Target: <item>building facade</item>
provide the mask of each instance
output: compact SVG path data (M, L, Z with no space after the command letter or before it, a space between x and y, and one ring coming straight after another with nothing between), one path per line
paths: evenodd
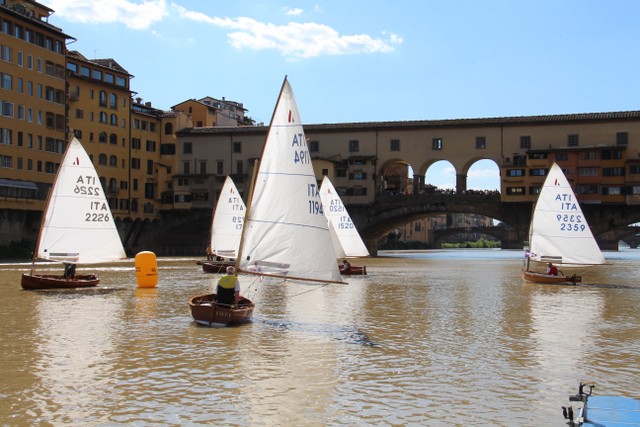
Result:
M66 41L73 38L46 22L54 11L36 2L1 0L0 5L0 106L0 207L4 221L0 229L1 241L20 240L20 229L25 227L31 213L39 214L42 210L68 141L73 136L78 138L94 163L115 219L133 221L158 219L162 211L174 209L173 178L176 162L176 130L193 126L190 118L182 112L158 110L135 96L129 85L133 76L113 59L88 59L79 52L66 50Z
M208 96L197 100L191 99L182 102L171 107L172 111L185 113L190 117L195 127L228 126L248 126L254 124L253 120L245 115L246 110L241 103L227 100L223 97L221 100Z
M66 42L74 39L47 22L54 11L32 0L0 0L0 208L7 219L17 212L41 212L70 135L78 137L94 162L115 217L120 220L143 221L159 219L164 211L214 208L226 175L231 176L243 195L247 190L256 161L260 158L268 127L254 125L242 103L209 97L181 102L168 111L154 108L131 90L132 75L113 59L88 59L78 51L67 51ZM500 168L502 202L534 202L553 161L562 166L581 203L640 204L640 111L544 116L305 125L305 132L318 182L327 174L346 205L370 204L378 197L437 191L425 178L428 167L441 160L449 161L456 172L456 192L466 192L468 170L479 160L490 159ZM7 232L10 241L22 218L19 214L16 221L0 222L0 238ZM411 233L421 233L426 227L413 227Z
M131 209L129 187L130 145L131 96L130 83L131 75L113 59L99 59L89 60L76 50L67 53L68 87L68 129L83 145L92 160L97 171L114 217L122 217L128 215Z
M328 174L346 204L370 204L378 197L389 194L430 193L435 188L424 180L428 168L436 162L447 159L456 170L458 193L467 191L467 175L471 166L479 160L488 159L494 161L501 171L501 202L534 202L552 163L557 162L565 171L580 201L586 203L640 204L640 111L591 114L405 122L325 124L305 126L305 135L318 180ZM211 207L226 175L236 176L246 182L252 159L258 158L267 133L267 126L184 129L177 134L179 171L181 177L202 181L206 174L194 168L194 162L216 162L213 172L218 178L210 180L207 188L210 195L207 206ZM184 180L180 191L186 201L194 191ZM187 202L183 207L188 209L194 205Z
M0 195L3 207L9 209L43 209L43 201L51 184L66 145L66 41L73 38L47 22L52 10L36 2L3 0L0 4L0 114Z

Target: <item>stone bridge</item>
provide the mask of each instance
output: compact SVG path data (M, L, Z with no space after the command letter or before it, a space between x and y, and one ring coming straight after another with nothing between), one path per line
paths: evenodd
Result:
M433 242L435 247L440 247L442 243L448 240L452 236L474 234L481 234L490 236L496 238L502 242L509 241L513 234L513 228L501 224L497 226L487 226L465 227L453 227L441 228L434 230L433 237Z
M501 233L502 249L520 249L527 240L533 203L502 203L498 193L482 194L473 194L445 194L378 196L373 204L365 205L350 205L346 207L372 255L377 253L377 241L391 231L409 222L431 215L451 213L467 213L483 215L498 220L506 225ZM627 226L640 221L640 206L585 204L582 209L601 248L615 251L622 236L629 236L631 230Z
M532 203L502 203L497 194L446 194L378 196L374 203L366 205L347 205L347 209L372 255L377 255L377 241L388 233L412 221L431 215L451 213L463 213L480 214L497 220L505 224L481 230L469 230L499 237L503 249L521 249L527 240L532 208ZM161 220L152 223L138 222L118 224L129 253L135 253L140 250L151 250L160 256L204 254L204 249L208 244L211 216L211 210L168 211ZM634 248L640 243L640 227L629 227L630 224L640 222L640 207L623 205L581 205L601 249L616 250L621 239Z
M632 248L637 248L640 243L640 226L628 226L617 230L619 236L619 240L620 240L626 243Z

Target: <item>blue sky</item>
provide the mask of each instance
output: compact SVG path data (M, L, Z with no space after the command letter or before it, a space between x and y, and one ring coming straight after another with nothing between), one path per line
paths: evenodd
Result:
M155 107L166 109L187 99L209 96L242 102L252 118L268 124L283 77L288 74L304 123L327 123L468 118L638 110L640 95L640 48L639 1L549 0L394 0L287 1L123 0L40 0L56 11L48 21L78 40L68 46L89 58L113 58L133 75L131 89ZM470 173L470 188L492 189L498 185L497 165L481 161ZM447 187L446 167L438 165L439 173L428 172L426 181Z

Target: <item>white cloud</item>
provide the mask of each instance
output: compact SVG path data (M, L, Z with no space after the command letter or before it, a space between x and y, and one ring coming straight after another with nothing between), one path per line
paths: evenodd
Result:
M403 38L393 33L387 33L386 31L382 33L389 36L389 41L394 44L400 44L404 42Z
M50 0L45 4L56 12L56 16L72 21L95 24L100 23L121 23L132 29L139 30L147 29L155 22L160 21L163 17L168 15L166 0L147 0L140 2L136 2L128 0Z
M499 176L499 170L497 167L494 169L475 169L471 168L468 172L468 177L478 178L485 177L489 177L493 178Z
M281 52L283 56L290 58L309 58L327 55L338 55L368 53L386 53L395 50L391 44L402 40L393 35L390 42L364 34L350 35L341 35L331 27L322 24L289 22L285 25L278 25L258 21L249 17L229 18L211 17L201 12L190 11L174 3L172 5L183 18L212 25L229 31L228 38L231 45L238 49L246 48L256 50L272 49Z
M454 167L452 166L447 166L442 169L442 173L445 175L451 175L455 176L456 175L456 171Z
M455 183L451 182L441 182L443 183L432 184L441 189L448 190L455 190L456 188L456 187Z
M395 34L383 33L383 39L364 34L343 35L329 26L312 22L302 23L290 22L285 25L278 25L260 21L247 17L229 18L213 17L197 11L188 10L176 3L172 3L173 10L182 18L215 26L228 32L227 36L230 44L237 49L274 50L291 59L310 58L328 55L342 55L366 53L387 53L394 50L393 44L402 43L402 39ZM146 30L170 14L166 0L48 0L47 6L54 10L57 16L72 21L92 24L111 23L119 23L135 30ZM304 12L300 8L286 8L285 13L290 16L298 16ZM160 33L154 32L155 37L160 37ZM319 7L315 6L316 12Z
M303 9L297 8L291 8L285 7L284 10L286 15L297 16L302 14L303 13Z

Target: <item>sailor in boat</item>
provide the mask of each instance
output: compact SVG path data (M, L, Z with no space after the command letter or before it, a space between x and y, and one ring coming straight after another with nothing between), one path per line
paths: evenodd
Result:
M549 275L557 276L558 274L558 268L550 262L549 262L547 266L546 274Z
M346 272L350 271L351 267L351 264L346 260L348 259L344 259L343 262L343 263L340 267L340 271L342 272Z
M220 278L217 284L216 295L217 293L217 302L221 304L233 305L238 303L240 298L240 286L239 281L235 273L235 269L232 265L226 268L226 274Z
M68 280L71 280L75 278L76 268L76 264L72 263L64 263L64 278Z
M213 251L211 247L212 246L207 246L206 251L207 257L207 261L212 261L213 259Z

